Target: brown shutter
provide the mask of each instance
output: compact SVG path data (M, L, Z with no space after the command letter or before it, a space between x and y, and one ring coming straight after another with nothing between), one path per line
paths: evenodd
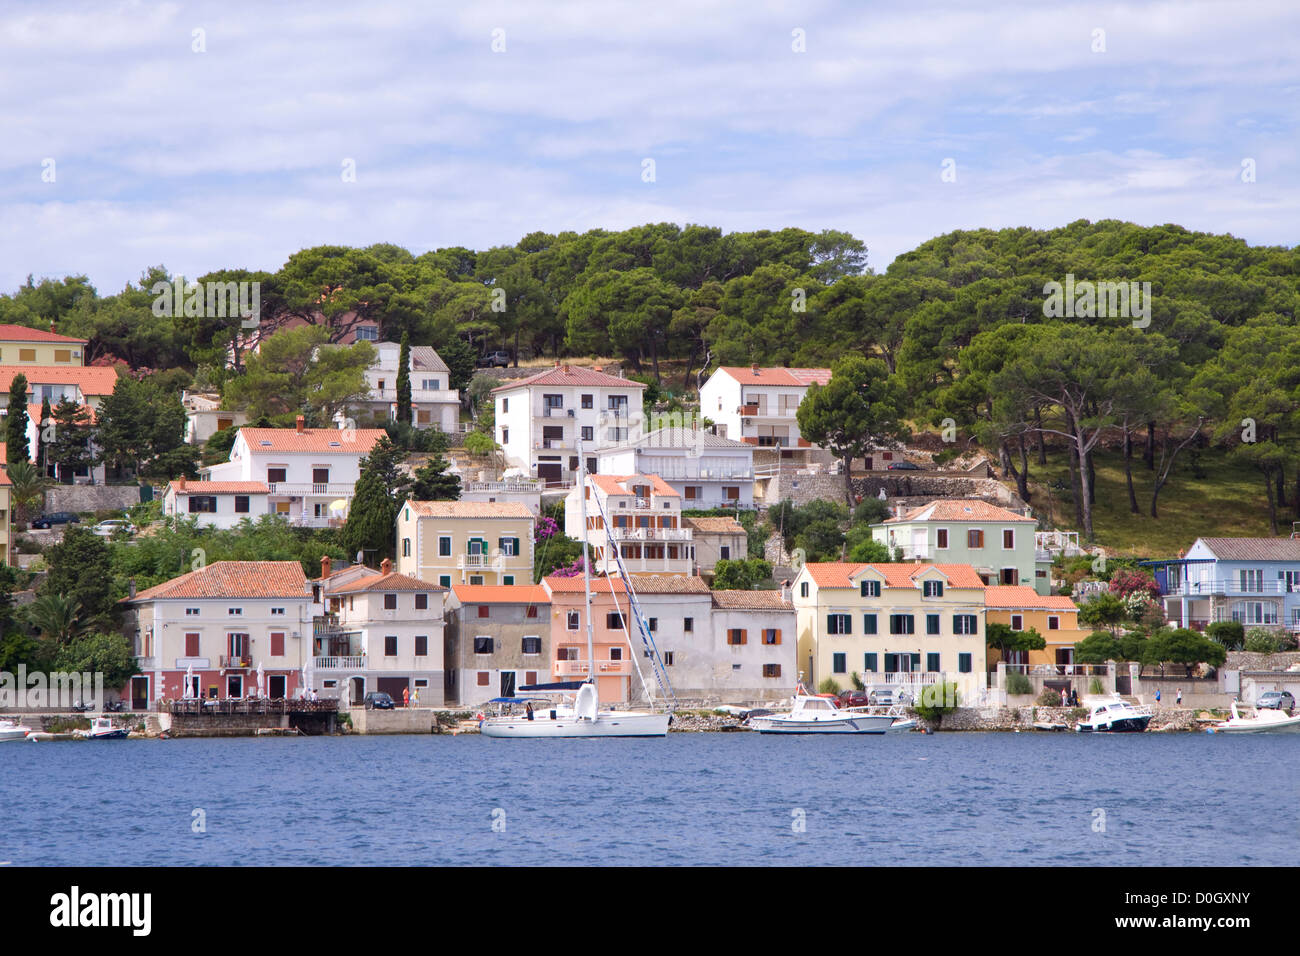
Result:
M285 633L281 632L273 632L270 634L271 650L271 656L276 657L280 657L284 656Z

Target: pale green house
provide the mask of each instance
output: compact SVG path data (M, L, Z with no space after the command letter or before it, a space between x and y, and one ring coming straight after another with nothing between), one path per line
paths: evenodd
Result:
M1039 595L1050 595L1050 556L1036 547L1036 520L978 499L940 499L872 525L873 538L887 547L904 561L913 561L971 565L986 585L1031 585Z

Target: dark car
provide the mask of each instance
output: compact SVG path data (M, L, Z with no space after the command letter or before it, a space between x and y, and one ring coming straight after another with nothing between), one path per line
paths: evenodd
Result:
M503 350L497 350L486 354L479 360L478 367L508 367L510 363L510 352Z
M846 690L839 694L837 700L838 706L844 708L869 706L871 702L867 694L861 691L853 690Z
M77 514L70 512L52 512L54 513L44 514L35 519L31 523L31 528L46 529L50 528L54 525L72 523L80 523L80 519Z
M1260 708L1283 710L1289 714L1295 709L1295 700L1292 694L1286 691L1269 691L1260 695L1255 705Z
M384 692L370 692L365 695L364 701L365 709L392 709L396 706L393 698L388 694Z
M910 461L903 460L892 462L887 466L887 470L924 470L918 465Z

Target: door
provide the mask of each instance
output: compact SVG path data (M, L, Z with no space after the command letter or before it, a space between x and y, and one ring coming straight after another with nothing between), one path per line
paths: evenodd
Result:
M404 677L387 677L385 678L378 678L376 690L389 694L397 706L402 706L404 702L403 692L409 688L409 679Z
M149 678L144 676L134 676L131 681L131 705L133 710L144 710L148 708L148 694Z
M922 527L912 529L912 549L914 557L923 558L928 556L927 540L928 530Z
M365 679L362 677L354 677L350 679L351 695L351 703L355 705L360 705L364 703L365 693Z
M516 690L516 674L512 671L502 671L500 674L500 696L505 697L514 697Z
M1056 662L1058 672L1062 674L1068 674L1073 663L1074 647L1056 648Z
M227 692L226 696L230 698L240 698L244 695L242 694L243 686L243 679L242 675L229 675L227 678Z
M552 463L538 462L537 469L538 478L542 480L549 486L559 485L563 483L563 467L561 463Z
M268 696L272 699L284 699L287 695L287 677L283 675L272 675L268 677Z

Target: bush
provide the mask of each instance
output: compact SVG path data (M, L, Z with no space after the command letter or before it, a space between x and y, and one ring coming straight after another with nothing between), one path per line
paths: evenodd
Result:
M1093 677L1090 683L1089 688L1090 694L1097 695L1101 695L1104 691L1103 684L1099 678Z
M1007 673L1006 678L1006 690L1009 695L1023 695L1032 693L1032 683L1027 676L1017 671L1012 671Z
M1054 689L1045 687L1038 697L1036 702L1039 706L1050 707L1059 707L1062 703L1062 698L1060 693Z
M497 447L490 435L480 431L472 431L467 434L464 441L464 448L469 454L482 456L491 454Z
M827 677L821 681L818 687L818 693L827 694L840 694L841 688L833 678Z
M941 723L943 716L954 711L958 705L957 684L949 682L926 686L922 688L917 701L913 704L912 709L920 717L937 725Z
M1263 628L1253 628L1245 634L1244 649L1249 652L1260 653L1275 653L1278 649L1278 641L1273 633Z

